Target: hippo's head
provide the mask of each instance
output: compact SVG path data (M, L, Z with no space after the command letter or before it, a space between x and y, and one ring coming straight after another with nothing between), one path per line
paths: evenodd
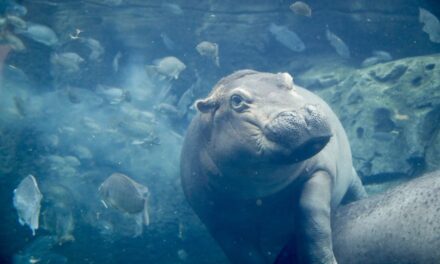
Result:
M201 117L207 124L208 141L210 154L216 164L222 171L229 166L233 171L240 167L266 167L270 164L291 165L308 159L322 150L330 140L332 133L324 112L312 99L306 98L298 92L298 88L293 84L292 77L287 73L270 74L247 70L243 70L221 79L207 98L196 101L196 107L201 113Z

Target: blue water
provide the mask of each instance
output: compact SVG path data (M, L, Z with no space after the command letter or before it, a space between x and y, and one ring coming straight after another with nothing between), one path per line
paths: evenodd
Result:
M209 1L103 0L62 1L58 0L0 0L0 15L8 21L0 23L0 62L2 66L0 81L0 263L229 263L225 256L186 202L181 189L179 175L180 150L187 126L195 113L194 101L207 95L214 84L223 76L244 68L274 72L288 71L296 78L322 59L356 69L378 49L391 55L393 60L440 53L440 44L430 40L418 19L420 6L440 18L440 5L434 0L401 0L372 3L368 0L352 1L307 1L312 10L311 18L293 13L287 1ZM134 218L104 208L98 193L99 185L114 172L123 173L149 189L149 211L151 223L136 237ZM28 226L19 225L17 210L13 207L13 191L28 174L34 175L43 196L40 213L40 225L34 237ZM207 50L204 54L195 48L202 40L217 44L218 51ZM24 32L13 18L26 22L28 31L32 26L38 26L36 32ZM169 56L176 57L184 67L175 62L164 66L159 60ZM338 39L327 40L325 31L330 30ZM285 28L280 31L269 30L271 23ZM64 241L59 238L67 234L74 238ZM379 62L389 61L383 55Z

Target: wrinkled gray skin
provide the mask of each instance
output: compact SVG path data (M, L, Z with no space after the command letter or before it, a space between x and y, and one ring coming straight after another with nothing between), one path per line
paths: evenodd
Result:
M358 201L338 208L332 220L333 242L334 251L339 263L344 264L360 263L365 264L439 264L440 255L440 171L436 171L402 184L382 194ZM283 250L284 254L276 263L278 264L291 263L297 250L292 243Z
M440 171L436 171L396 187L384 194L350 204L338 209L333 221L334 243L335 254L339 263L392 264L432 264L440 262Z
M221 79L207 98L196 102L199 112L192 121L185 138L181 159L181 173L183 189L188 201L230 260L234 263L272 263L280 250L292 236L296 238L300 247L299 263L336 263L332 249L330 215L332 209L336 207L348 192L353 198L365 197L365 192L353 168L349 144L342 126L328 105L316 95L293 84L291 75L284 73L274 74L243 70Z

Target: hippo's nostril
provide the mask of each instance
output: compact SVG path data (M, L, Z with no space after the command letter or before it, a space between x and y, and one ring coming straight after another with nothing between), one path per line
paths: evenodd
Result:
M266 135L269 140L283 144L289 144L292 140L296 138L300 138L305 131L304 130L307 126L306 122L303 116L295 112L287 111L278 114L265 128Z
M278 113L274 116L273 117L272 121L277 119L281 117L294 116L295 116L295 113L293 112L287 111L283 111Z
M273 123L286 124L298 124L304 122L304 117L300 114L296 112L290 111L282 111L284 112L280 112L272 121Z

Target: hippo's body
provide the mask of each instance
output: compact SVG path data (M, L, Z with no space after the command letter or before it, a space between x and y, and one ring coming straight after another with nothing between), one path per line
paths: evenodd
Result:
M299 263L336 263L332 249L330 218L331 210L336 207L347 193L356 198L365 197L365 192L352 166L351 152L345 132L337 117L324 101L312 93L293 84L291 76L286 73L273 74L244 70L235 73L221 80L206 99L195 102L199 112L192 121L185 138L181 159L181 173L183 189L190 204L229 258L234 263L272 263L281 248L293 237L299 241L300 248Z
M440 171L436 171L395 187L382 194L345 205L338 208L332 220L333 244L334 251L339 264L350 264L354 263L371 264L435 264L440 262ZM293 242L284 248L276 263L281 264L292 263L297 250Z
M436 171L396 187L384 194L347 205L338 210L334 219L334 245L337 258L340 263L354 263L377 264L383 263L392 264L429 264L440 263L440 171Z

